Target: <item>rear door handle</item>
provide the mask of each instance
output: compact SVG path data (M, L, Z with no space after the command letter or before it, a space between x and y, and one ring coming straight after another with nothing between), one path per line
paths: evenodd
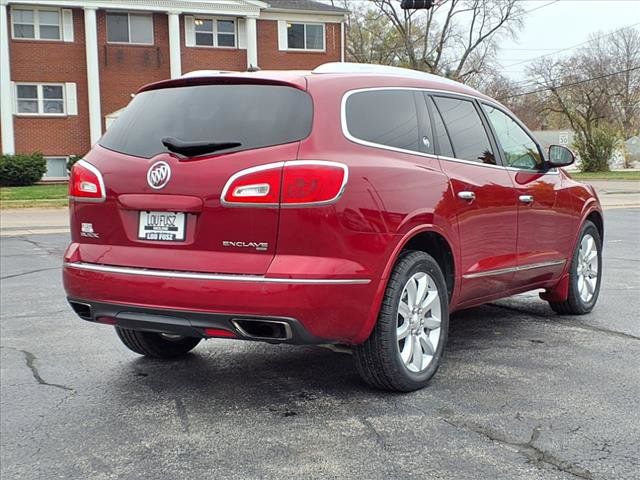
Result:
M475 200L476 196L474 192L470 191L461 191L457 194L459 198L467 201L471 201Z
M519 201L522 203L529 204L533 203L534 199L535 198L531 195L520 195L519 197Z

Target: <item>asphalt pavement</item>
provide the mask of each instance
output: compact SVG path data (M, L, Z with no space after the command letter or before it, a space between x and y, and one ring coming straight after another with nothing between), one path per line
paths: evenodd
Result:
M315 347L278 346L229 340L208 340L184 360L160 361L141 358L123 347L110 327L77 320L66 303L60 280L61 254L68 240L66 234L4 236L1 240L0 321L0 478L5 479L223 479L341 478L562 479L637 479L640 471L640 209L606 210L604 281L599 304L591 314L581 317L557 316L533 292L453 315L445 363L426 389L408 394L390 394L370 389L359 379L350 356Z

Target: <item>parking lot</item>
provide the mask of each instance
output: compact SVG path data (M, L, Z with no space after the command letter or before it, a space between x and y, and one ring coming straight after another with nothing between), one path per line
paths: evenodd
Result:
M68 234L33 235L2 237L1 324L1 475L3 479L214 478L585 478L636 479L640 470L640 273L640 209L606 210L604 281L600 301L593 313L583 317L557 317L534 292L454 314L445 363L427 389L409 394L390 394L369 389L359 378L349 355L315 347L282 346L214 339L197 347L192 355L180 361L157 361L140 358L123 347L110 327L83 322L75 317L64 299L59 265Z

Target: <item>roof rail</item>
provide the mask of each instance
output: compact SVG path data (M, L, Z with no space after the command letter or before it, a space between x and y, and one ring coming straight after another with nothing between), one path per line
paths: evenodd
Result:
M366 64L346 62L331 62L320 65L311 72L317 74L369 74L396 75L406 77L433 81L437 81L463 87L463 84L447 78L428 73L405 68L373 64Z

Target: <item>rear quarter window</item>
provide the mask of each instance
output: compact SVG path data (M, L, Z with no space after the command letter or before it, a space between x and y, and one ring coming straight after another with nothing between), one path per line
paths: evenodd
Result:
M353 138L374 144L388 146L406 150L419 151L419 131L416 104L413 90L374 90L352 93L346 98L345 113L347 130Z
M313 103L309 94L298 89L286 86L233 84L229 85L203 85L150 90L137 95L120 116L110 127L99 142L101 146L122 153L139 157L150 158L168 150L162 143L163 138L172 137L185 141L240 142L241 146L220 153L259 148L298 141L308 136L312 127Z

